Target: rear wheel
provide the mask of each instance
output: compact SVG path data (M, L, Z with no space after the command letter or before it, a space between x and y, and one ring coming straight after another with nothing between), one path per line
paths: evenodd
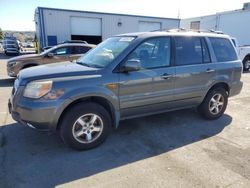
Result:
M75 149L80 150L84 150L93 148L97 146L103 142L107 137L111 129L111 121L110 116L106 109L100 105L92 102L86 103L80 103L72 107L65 115L62 121L60 128L60 133L61 137L65 144Z
M244 59L243 62L243 70L245 71L249 71L250 67L250 58L248 57Z
M228 95L225 89L223 88L216 88L210 91L209 92L202 103L199 107L199 111L204 118L207 119L212 120L217 119L223 115L226 109L228 101Z

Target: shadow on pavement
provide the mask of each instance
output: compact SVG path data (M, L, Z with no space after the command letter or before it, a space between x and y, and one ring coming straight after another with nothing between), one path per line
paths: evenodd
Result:
M0 79L0 87L12 87L14 84L15 78L9 78L5 79Z
M227 126L231 123L232 119L230 115L225 115L219 119L214 121L207 121L202 119L192 110L172 112L143 118L132 119L121 122L120 127L112 133L104 144L94 149L80 152L72 150L64 146L57 133L50 134L37 132L17 124L6 125L3 130L5 137L5 143L4 149L6 153L4 166L7 175L0 180L5 187L19 186L24 187L52 187L73 181L85 178L95 174L120 167L125 165L162 154L213 136L219 133Z

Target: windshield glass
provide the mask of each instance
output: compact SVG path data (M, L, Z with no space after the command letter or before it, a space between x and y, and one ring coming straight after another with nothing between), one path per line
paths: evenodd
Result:
M78 64L81 64L85 66L100 68L104 68L105 67L109 64L123 51L124 51L127 46L133 41L135 37L114 37L106 40L97 46L97 47L90 51L79 59L77 61Z

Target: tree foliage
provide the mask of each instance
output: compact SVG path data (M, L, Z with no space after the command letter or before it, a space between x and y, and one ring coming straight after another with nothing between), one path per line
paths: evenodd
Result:
M0 29L0 40L4 39L3 38L3 32L1 28Z

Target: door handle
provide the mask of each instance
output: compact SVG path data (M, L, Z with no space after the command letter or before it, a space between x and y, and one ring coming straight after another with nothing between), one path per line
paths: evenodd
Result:
M216 71L213 69L208 68L206 71L206 73L211 73Z
M161 74L161 78L164 79L169 79L174 75L165 73L162 75Z

